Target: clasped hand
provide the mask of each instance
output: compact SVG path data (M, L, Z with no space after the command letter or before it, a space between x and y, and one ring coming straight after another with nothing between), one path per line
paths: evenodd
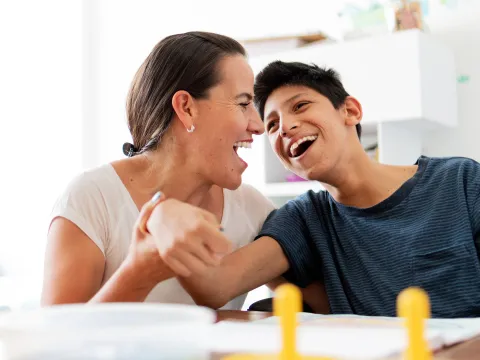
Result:
M166 199L158 194L153 200L143 206L135 230L137 245L141 243L148 244L145 248L156 250L166 265L177 275L187 277L193 274L202 275L209 267L218 265L222 257L231 251L230 242L223 233L217 219L212 213L186 203L173 199Z

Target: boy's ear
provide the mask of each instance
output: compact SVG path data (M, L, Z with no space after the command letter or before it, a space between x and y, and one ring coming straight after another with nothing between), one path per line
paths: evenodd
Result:
M181 90L175 93L172 98L172 106L177 116L186 129L190 129L194 123L194 118L197 112L197 105L195 100L187 91Z
M354 126L358 124L362 120L363 114L362 108L360 102L355 98L351 96L348 96L345 101L343 106L344 112L345 124L349 126Z

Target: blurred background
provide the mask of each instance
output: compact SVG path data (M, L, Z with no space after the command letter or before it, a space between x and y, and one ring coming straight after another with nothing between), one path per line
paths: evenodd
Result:
M408 162L419 153L432 156L465 156L480 160L480 148L477 137L480 132L477 108L480 91L480 0L449 1L443 0L414 1L409 9L414 13L418 30L426 37L392 58L375 41L395 42L401 31L418 31L404 28L397 12L407 1L317 0L276 1L268 0L219 1L203 0L164 1L142 0L0 0L0 210L0 305L12 307L36 306L40 294L45 243L50 210L58 194L72 177L83 170L123 157L122 144L130 140L125 117L125 98L133 75L155 44L169 34L194 30L212 31L231 36L245 44L255 71L268 60L299 57L314 62L320 61L315 52L343 50L340 75L346 74L347 82L366 98L365 114L392 113L392 119L376 118L365 125L364 147L379 161L388 161L387 149L393 149L399 162ZM244 175L245 181L256 186L279 205L310 188L320 189L321 185L302 181L285 172L269 151L262 136L244 156L250 166ZM390 93L380 84L389 84L389 73L395 79L406 72L414 80L411 85L399 85L405 97L419 90L424 96L415 106L408 100L389 103ZM414 118L425 118L436 125L420 132L413 120L399 142L384 134L403 132L382 125L390 120L397 125ZM437 87L440 77L449 91L448 101L434 97L424 101L425 86ZM358 53L348 52L350 44L375 48L375 60L365 64ZM268 295L263 287L250 295L247 303ZM355 79L359 67L368 67L367 81ZM411 116L398 115L411 108L418 112ZM400 41L418 41L418 34ZM431 44L442 44L438 51ZM436 109L438 115L434 114L427 109Z

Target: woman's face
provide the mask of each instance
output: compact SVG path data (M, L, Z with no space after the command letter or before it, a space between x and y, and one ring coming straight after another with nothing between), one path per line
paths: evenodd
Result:
M254 75L252 70L243 56L230 56L221 60L218 67L221 82L209 90L207 99L197 100L198 110L194 120L195 130L191 138L195 143L193 156L198 166L198 171L214 183L224 188L235 189L241 184L241 176L247 167L247 163L241 159L237 153L239 147L250 147L253 140L253 134L262 134L264 130L263 124L252 102L253 97Z

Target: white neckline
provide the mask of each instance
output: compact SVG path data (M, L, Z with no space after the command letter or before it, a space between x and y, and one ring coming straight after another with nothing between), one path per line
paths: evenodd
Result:
M108 163L107 165L113 173L114 177L121 187L123 192L124 196L128 198L132 208L136 209L137 217L140 212L131 195L111 163ZM222 218L220 224L224 228L229 214L227 210L228 204L230 203L229 199L230 195L229 191L224 188L222 189L223 195L223 201Z
M125 185L124 184L118 174L114 168L112 164L108 163L107 166L110 170L114 176L115 180L115 182L116 180L121 188L122 188L123 196L127 198L133 210L134 208L137 215L137 217L140 212L138 208Z

